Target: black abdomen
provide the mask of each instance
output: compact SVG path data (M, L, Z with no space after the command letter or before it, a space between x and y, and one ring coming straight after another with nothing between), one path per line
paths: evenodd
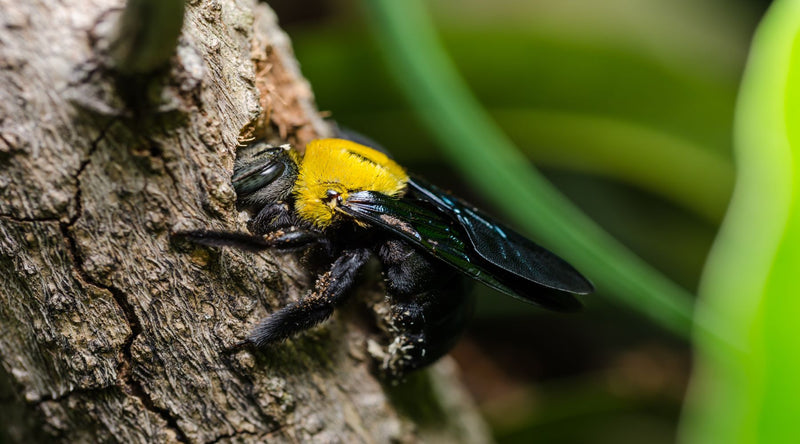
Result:
M389 358L384 363L384 370L394 375L399 375L432 363L448 352L456 343L472 314L474 302L469 290L468 280L459 272L449 265L415 248L403 241L395 238L383 242L376 252L383 266L388 294L391 299L392 311L392 326L397 336L389 348Z

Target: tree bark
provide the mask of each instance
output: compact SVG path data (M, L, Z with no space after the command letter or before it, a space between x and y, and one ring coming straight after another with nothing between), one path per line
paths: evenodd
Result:
M237 213L230 178L238 138L256 136L300 145L331 132L314 107L312 94L270 9L247 0L189 0L181 36L168 70L148 79L139 109L120 92L136 84L136 78L116 76L107 61L106 47L123 3L119 0L0 1L0 300L0 441L60 440L66 442L259 442L263 441L404 442L430 438L438 441L481 442L489 439L457 380L451 360L413 377L398 390L381 384L372 374L367 342L375 330L358 302L349 305L323 326L266 351L227 351L262 317L307 291L311 278L294 255L255 254L178 245L170 240L171 231L204 228L245 231L245 217ZM361 290L362 298L380 299L380 282L374 279Z

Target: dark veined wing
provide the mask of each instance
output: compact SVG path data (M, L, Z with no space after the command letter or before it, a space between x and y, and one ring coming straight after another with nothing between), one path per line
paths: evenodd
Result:
M430 202L442 212L456 218L460 226L465 230L476 253L489 262L522 278L553 289L578 294L588 294L594 291L593 285L573 267L561 258L518 233L498 222L484 212L424 181L416 178L409 181L409 191L418 198Z
M560 311L573 311L581 309L581 304L569 292L547 286L497 265L483 258L483 254L478 254L460 221L451 214L443 211L433 202L418 199L415 193L400 199L392 198L377 192L364 191L351 194L339 209L357 220L365 221L394 233L458 269L467 275L491 287L508 294L549 309Z

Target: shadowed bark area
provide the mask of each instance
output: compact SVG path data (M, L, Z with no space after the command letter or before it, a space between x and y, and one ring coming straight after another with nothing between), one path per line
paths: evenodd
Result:
M187 4L183 30L168 69L146 80L116 75L108 63L108 43L123 3L117 0L78 0L27 2L0 0L0 329L0 441L60 440L66 442L305 442L411 442L426 438L456 442L484 442L488 436L455 378L456 370L449 361L411 378L407 385L388 390L371 374L366 339L375 328L354 302L322 327L263 352L225 350L245 336L260 318L307 291L311 280L296 257L194 247L171 242L169 232L189 229L246 230L244 218L235 211L235 194L229 181L238 138L256 136L303 145L312 138L331 134L315 109L310 87L301 75L287 39L269 8L244 0L191 1ZM372 280L361 296L380 300L380 285Z

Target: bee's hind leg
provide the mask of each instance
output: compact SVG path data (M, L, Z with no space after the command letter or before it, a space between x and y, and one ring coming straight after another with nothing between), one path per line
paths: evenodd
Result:
M447 286L415 297L430 301L421 303L417 301L395 304L393 310L393 324L397 335L387 348L385 357L380 368L389 379L400 379L408 373L431 364L449 352L458 340L472 314L474 306L474 298L464 290L465 285L461 285L464 280L459 276Z
M394 337L383 353L381 370L388 379L402 379L403 375L432 363L444 355L455 345L472 314L474 302L464 276L448 265L423 254L407 243L396 239L389 239L377 251L384 267L387 287L392 307L390 328Z

